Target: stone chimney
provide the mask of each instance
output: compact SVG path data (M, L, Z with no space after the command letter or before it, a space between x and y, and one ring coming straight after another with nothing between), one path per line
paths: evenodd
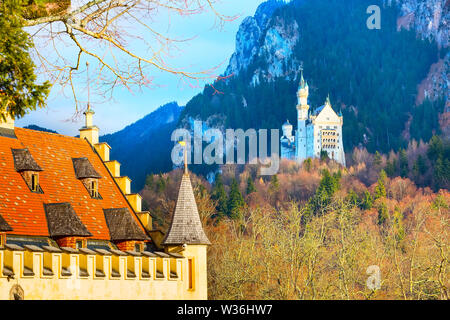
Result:
M97 126L93 125L93 116L95 113L90 107L89 103L87 109L84 113L85 117L85 126L80 129L79 128L80 134L80 138L88 140L91 144L91 145L95 145L98 144L99 140L99 129Z

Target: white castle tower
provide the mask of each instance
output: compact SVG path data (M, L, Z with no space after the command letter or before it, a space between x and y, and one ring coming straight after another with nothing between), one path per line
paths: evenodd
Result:
M307 131L306 133L307 126L309 107L308 103L309 87L305 81L303 77L303 69L301 75L300 87L297 93L298 100L297 109L297 115L298 127L296 133L296 158L299 162L303 162L307 156L306 150L307 142Z
M292 132L292 125L288 123L283 124L283 136L281 139L281 157L290 159L295 158L299 163L303 163L306 158L319 158L322 152L327 152L329 158L345 166L346 165L343 144L342 128L343 122L343 117L341 113L337 114L333 109L329 97L326 99L325 104L311 112L309 111L310 107L308 103L309 87L303 76L303 69L301 73L300 87L297 93L298 100L297 109L297 128L295 132L295 137L290 137L289 132Z

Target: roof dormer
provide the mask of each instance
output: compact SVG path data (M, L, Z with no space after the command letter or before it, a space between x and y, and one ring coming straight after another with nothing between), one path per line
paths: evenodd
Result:
M96 199L102 199L102 198L99 192L99 180L101 176L94 168L87 158L72 158L76 178L80 180L83 184L88 192L91 198Z
M28 149L11 149L13 155L14 161L15 170L20 173L30 190L31 191L37 193L43 193L39 180L40 176L39 173L44 170L36 163Z

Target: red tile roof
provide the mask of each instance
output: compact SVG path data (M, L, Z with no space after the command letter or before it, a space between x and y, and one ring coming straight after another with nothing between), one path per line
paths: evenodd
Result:
M86 140L57 134L43 132L20 128L14 128L17 139L0 136L0 215L14 229L6 234L33 236L49 236L44 207L44 203L56 203L69 202L82 222L92 234L91 239L110 240L110 235L105 219L103 209L120 208L128 208L141 229L142 226L129 204L100 158ZM12 149L18 149L27 148L36 162L44 170L39 173L39 182L44 194L31 192L20 174L15 171ZM102 177L99 181L99 192L103 200L92 199L81 181L76 178L72 158L80 158L85 156L95 169Z

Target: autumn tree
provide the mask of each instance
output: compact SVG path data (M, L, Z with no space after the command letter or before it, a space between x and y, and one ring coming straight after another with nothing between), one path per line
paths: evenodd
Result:
M377 199L386 197L386 190L385 185L387 177L386 173L383 169L380 173L380 174L377 185L376 184L374 198L376 201Z
M257 191L255 185L251 176L249 176L247 180L247 184L246 193L248 195Z
M373 199L369 191L367 190L365 190L363 194L360 206L362 210L368 210L372 208L373 204Z
M243 207L245 206L245 202L243 197L239 189L239 186L236 179L233 178L230 188L230 190L227 204L228 214L230 218L235 219L241 217Z
M220 216L224 216L226 215L228 210L227 203L227 196L222 179L222 175L218 172L215 176L215 181L214 186L212 190L212 199L216 201L217 204L216 209L218 215Z

